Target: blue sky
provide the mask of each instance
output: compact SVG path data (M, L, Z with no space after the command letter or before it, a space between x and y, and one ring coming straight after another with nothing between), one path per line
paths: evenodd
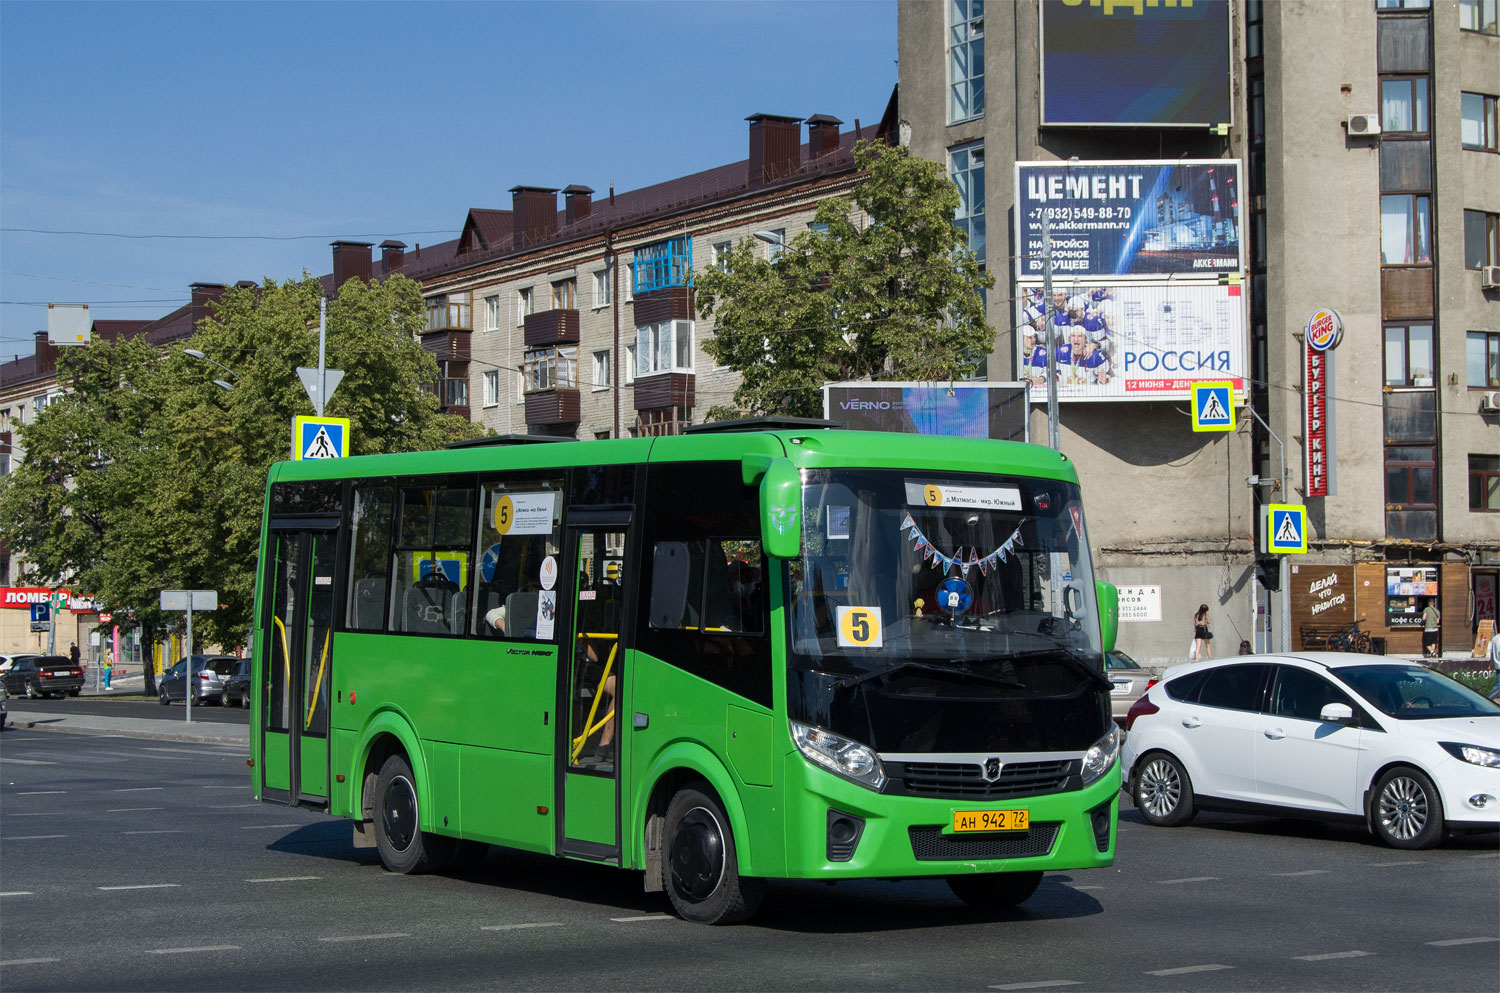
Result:
M432 244L456 237L468 207L508 208L514 184L632 189L746 157L748 115L755 112L878 122L897 79L895 0L803 0L799 2L386 2L82 3L0 1L0 229L0 357L31 354L32 332L46 328L45 302L87 302L97 318L155 318L186 302L189 284L328 272L333 238ZM126 238L21 232L16 228L211 238Z

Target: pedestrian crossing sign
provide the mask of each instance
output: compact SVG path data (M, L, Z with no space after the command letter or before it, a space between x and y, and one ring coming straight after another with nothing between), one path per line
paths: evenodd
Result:
M292 446L292 460L326 459L347 457L349 453L350 422L349 418L340 418L316 416L298 416L293 419Z
M1195 383L1192 387L1192 427L1195 432L1233 431L1236 425L1233 398L1233 384L1227 381Z
M1306 510L1305 506L1272 504L1267 506L1268 514L1266 536L1269 551L1273 553L1290 554L1306 553L1308 549L1306 523Z

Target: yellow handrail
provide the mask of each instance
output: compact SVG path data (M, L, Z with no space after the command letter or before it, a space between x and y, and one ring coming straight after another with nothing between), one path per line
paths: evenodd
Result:
M584 732L573 740L570 761L576 762L588 738L597 730L605 725L614 715L613 705L608 714L596 725L594 719L605 684L609 677L618 647L618 642L612 646L597 687L586 719Z
M286 684L289 685L290 681L290 658L287 632L284 624L279 617L272 617L280 633L283 651Z
M325 635L325 642L315 684L312 702L307 714L304 730L309 729L313 717L316 711L323 673L325 669L331 641L331 628Z

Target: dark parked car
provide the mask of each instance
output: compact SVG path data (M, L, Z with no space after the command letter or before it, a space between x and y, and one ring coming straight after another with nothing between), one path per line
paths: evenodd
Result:
M233 656L217 655L192 655L192 665L193 701L200 704L216 704L222 701L224 685L223 680L233 674L236 665L240 660ZM185 699L183 673L188 659L181 659L164 673L159 683L158 700L165 707L171 702Z
M248 709L251 704L250 696L251 674L251 660L247 658L238 660L233 672L223 681L222 704L226 706L237 705Z
M78 697L84 682L83 670L66 656L53 655L49 656L24 656L16 659L4 676L4 684L11 695L23 695L33 699L50 695Z

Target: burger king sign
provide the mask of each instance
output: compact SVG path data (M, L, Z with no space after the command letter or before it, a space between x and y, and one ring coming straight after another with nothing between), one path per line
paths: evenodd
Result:
M1327 351L1339 345L1343 332L1343 325L1340 316L1334 310L1324 309L1316 312L1309 321L1306 331L1306 344L1317 351Z

